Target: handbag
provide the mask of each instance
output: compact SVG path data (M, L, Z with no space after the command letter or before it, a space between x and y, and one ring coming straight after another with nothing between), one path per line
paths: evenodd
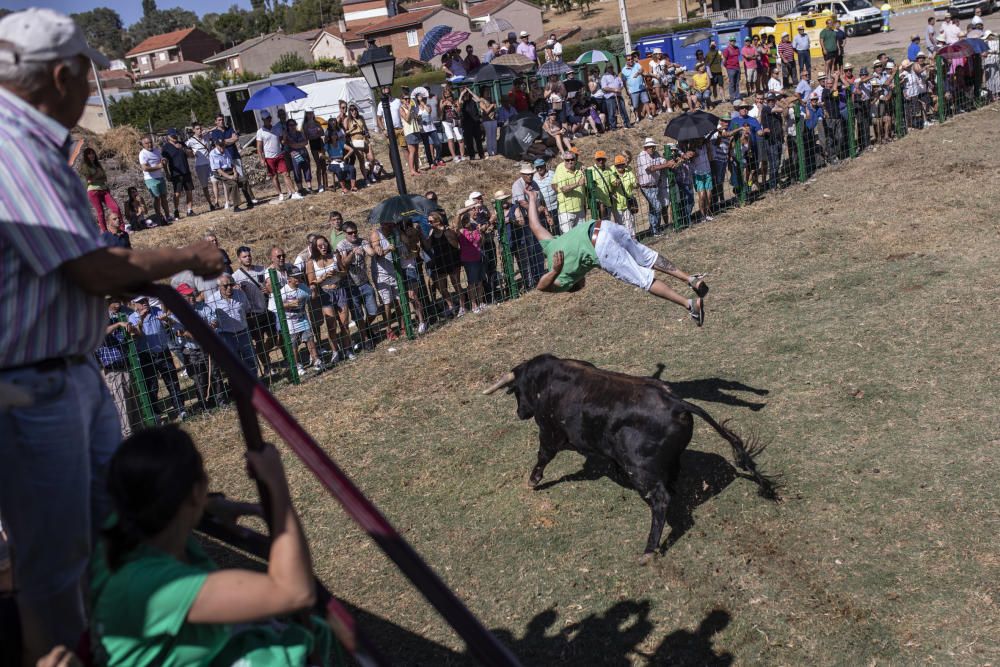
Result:
M351 144L353 148L358 149L364 149L366 144L365 139L352 139Z

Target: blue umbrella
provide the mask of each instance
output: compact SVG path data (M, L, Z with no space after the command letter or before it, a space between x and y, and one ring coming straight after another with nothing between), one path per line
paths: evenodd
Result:
M437 25L428 30L420 43L419 55L420 61L429 62L435 55L435 48L437 44L442 38L453 30L452 26L444 25Z
M275 84L257 91L249 98L244 107L244 111L257 110L282 105L295 100L307 97L307 93L298 88L297 86L288 84Z
M968 38L964 40L969 44L975 54L985 53L985 52L989 51L989 46L986 41L978 38Z

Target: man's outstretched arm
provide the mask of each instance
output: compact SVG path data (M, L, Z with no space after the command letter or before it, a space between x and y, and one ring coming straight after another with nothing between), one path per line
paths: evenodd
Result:
M73 281L88 293L102 296L130 291L150 282L168 277L188 268L200 277L212 277L222 272L223 268L222 254L216 246L207 241L201 241L181 248L132 250L116 247L99 249L64 263L60 267Z

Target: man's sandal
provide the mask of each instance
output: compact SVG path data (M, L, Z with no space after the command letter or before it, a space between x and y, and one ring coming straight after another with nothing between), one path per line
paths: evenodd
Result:
M692 290L700 297L705 297L709 291L709 288L704 279L709 274L692 274L687 281Z
M705 307L703 299L699 298L689 300L689 304L688 308L690 317L694 320L698 327L703 326L705 318Z

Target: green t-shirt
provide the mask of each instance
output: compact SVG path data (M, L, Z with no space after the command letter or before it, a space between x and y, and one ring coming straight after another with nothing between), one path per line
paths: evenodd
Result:
M836 55L838 51L837 35L836 31L829 28L824 28L820 33L819 37L821 41L825 55L830 56Z
M565 234L548 239L539 241L546 258L546 269L551 271L553 255L560 250L564 253L564 262L562 271L556 279L555 286L556 291L565 291L569 289L580 280L591 270L599 265L595 249L590 237L592 227L591 223L582 222Z
M346 233L342 231L338 231L333 227L331 225L330 232L330 243L332 249L336 249L340 242L347 239Z
M582 211L585 205L585 181L578 187L563 193L560 189L575 182L583 176L581 170L570 171L563 164L559 164L554 171L552 186L557 192L558 205L560 213L574 213Z
M327 625L318 619L313 624L316 634L295 623L241 625L237 628L223 624L195 624L187 621L187 615L207 577L217 567L192 537L187 544L188 563L183 562L144 544L130 553L121 567L113 573L107 567L104 543L98 545L91 563L92 627L97 641L95 648L99 663L115 667L143 667L155 665L165 667L199 666L288 667L306 665L308 655L315 650L326 657L324 664L329 664L332 636Z

